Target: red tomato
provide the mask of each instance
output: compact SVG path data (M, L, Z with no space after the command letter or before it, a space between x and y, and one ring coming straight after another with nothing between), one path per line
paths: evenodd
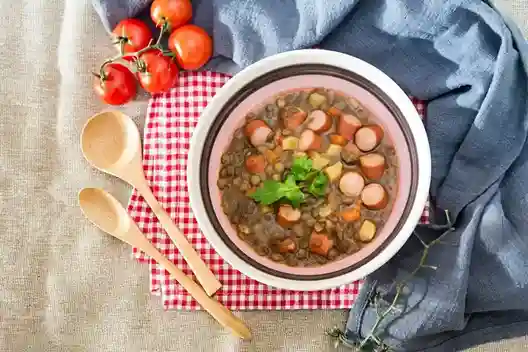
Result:
M123 45L123 53L132 53L147 47L152 38L152 33L145 23L136 19L125 19L118 23L112 33L117 42L117 46ZM124 58L130 60L129 56Z
M114 63L106 64L103 70L104 74L103 76L99 76L94 80L94 84L93 86L96 94L106 103L112 105L121 105L131 100L136 94L136 83L134 75L128 68L120 64Z
M149 50L141 55L137 62L138 68L137 76L142 87L151 94L165 92L176 84L179 70L176 64L172 58L165 56L158 50Z
M151 6L151 17L155 24L160 28L165 23L169 24L169 29L173 30L183 25L191 20L192 16L192 6L190 0L154 0Z
M195 70L201 67L208 62L212 55L213 45L211 37L207 33L206 31L199 27L191 24L183 26L173 31L169 38L168 44L169 48L176 56L177 61L180 67L187 70Z

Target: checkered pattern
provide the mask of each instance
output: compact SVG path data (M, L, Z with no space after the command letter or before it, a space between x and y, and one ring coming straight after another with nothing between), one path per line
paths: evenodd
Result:
M248 278L227 264L213 249L199 230L190 208L186 182L186 166L191 134L202 110L215 93L230 77L222 74L210 72L186 72L181 74L178 86L170 91L153 97L149 103L144 134L144 170L153 192L156 197L223 285L222 289L217 293L218 300L232 310L338 309L350 308L359 292L361 281L333 289L313 292L297 292L273 288ZM134 190L127 209L142 231L157 248L187 274L191 275L189 268L141 196ZM139 251L134 249L134 256L141 262L149 264L151 277L150 288L153 293L161 296L165 309L178 309L191 310L200 308L188 293L162 268ZM414 101L420 114L424 114L424 104L418 101ZM424 212L423 221L427 219L428 213Z

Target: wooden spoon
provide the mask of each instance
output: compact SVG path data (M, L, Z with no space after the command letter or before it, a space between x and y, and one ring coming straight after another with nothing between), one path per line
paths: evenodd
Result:
M224 306L215 299L208 296L206 292L196 283L179 269L156 249L140 231L136 224L124 208L113 196L101 189L93 188L84 188L79 193L79 204L86 218L103 231L143 251L166 269L194 298L207 311L221 324L230 329L234 334L243 339L251 339L251 332L242 321L235 316Z
M134 122L129 117L118 111L107 111L95 115L86 122L81 135L81 146L84 157L93 167L122 179L137 189L151 208L167 233L184 257L207 294L211 296L220 288L221 284L207 266L153 195L143 172L140 134Z

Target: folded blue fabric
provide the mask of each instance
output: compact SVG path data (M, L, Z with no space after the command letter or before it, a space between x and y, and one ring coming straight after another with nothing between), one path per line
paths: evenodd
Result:
M215 57L209 68L233 73L262 58L276 53L318 45L322 48L347 53L373 64L393 78L406 92L428 102L426 127L430 140L433 167L431 193L437 209L448 210L454 221L454 230L444 237L441 244L430 247L427 264L438 269L423 268L408 282L398 303L381 322L372 341L374 346L386 344L395 350L452 351L489 340L528 334L528 313L525 300L528 295L528 210L528 149L526 142L528 127L528 46L517 27L506 19L488 2L480 0L355 0L193 0L195 23L207 29L214 37ZM412 237L396 257L369 278L351 312L343 339L351 344L368 337L376 320L376 308L386 308L394 293L391 285L414 270L424 250L422 242L431 243L443 230L432 227L417 230L420 237ZM145 0L92 0L108 31L124 17L140 15L150 4Z

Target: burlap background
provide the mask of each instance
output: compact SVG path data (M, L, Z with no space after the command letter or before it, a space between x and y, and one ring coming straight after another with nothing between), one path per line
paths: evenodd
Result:
M78 144L80 128L89 116L104 108L92 96L90 71L102 60L113 53L103 29L92 10L89 0L0 0L0 42L3 53L0 63L0 228L0 351L285 351L331 351L330 343L323 333L325 327L343 326L346 316L345 311L275 312L246 312L241 315L253 330L255 337L253 343L242 343L220 328L206 313L164 312L158 298L149 295L147 267L138 264L130 258L130 250L124 245L100 233L84 220L77 206L76 193L83 186L102 186L125 202L131 189L120 181L92 170L82 158ZM504 0L500 2L517 20L528 34L528 2L524 0ZM481 347L478 351L528 351L528 339L520 339ZM141 126L146 102L133 103L126 110Z

